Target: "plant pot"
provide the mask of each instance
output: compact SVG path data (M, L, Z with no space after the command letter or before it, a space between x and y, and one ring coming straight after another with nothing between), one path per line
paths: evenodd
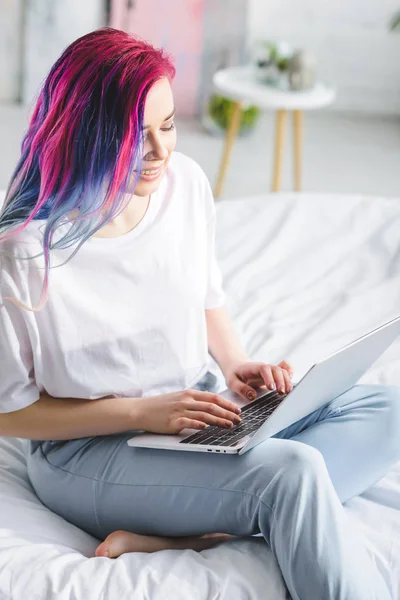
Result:
M216 137L225 137L226 133L226 129L223 128L216 123L210 116L206 114L201 118L201 123L205 130L210 134ZM238 137L247 137L251 134L255 127L255 125L250 126L241 126L238 132Z
M201 121L204 128L212 135L221 137L225 135L230 121L230 116L233 105L233 101L220 96L213 95L210 99L206 110L202 117ZM258 120L260 111L257 107L251 106L242 111L240 128L239 126L238 136L244 137L250 134L253 130Z

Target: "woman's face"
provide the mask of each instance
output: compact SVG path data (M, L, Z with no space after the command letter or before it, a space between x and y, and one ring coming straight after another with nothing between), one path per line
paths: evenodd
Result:
M146 196L154 192L158 187L167 167L171 154L176 145L176 132L174 122L174 105L171 87L168 78L163 78L156 82L150 90L146 99L144 115L144 152L140 176L133 193L137 196Z

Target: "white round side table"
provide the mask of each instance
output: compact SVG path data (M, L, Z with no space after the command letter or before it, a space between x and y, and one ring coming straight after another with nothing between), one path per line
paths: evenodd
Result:
M321 108L330 104L334 101L336 94L335 89L321 82L316 83L312 89L304 91L287 91L272 87L257 81L254 67L250 65L225 69L216 72L213 77L213 83L216 90L235 102L228 128L214 195L217 199L221 194L233 145L240 125L242 108L246 105L251 104L266 109L276 109L276 117L275 148L272 185L272 191L279 191L282 170L285 128L287 111L293 111L294 161L294 190L301 191L302 153L303 119L303 111Z

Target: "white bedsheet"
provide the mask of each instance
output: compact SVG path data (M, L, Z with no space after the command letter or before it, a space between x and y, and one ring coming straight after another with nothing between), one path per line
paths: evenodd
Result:
M286 359L295 367L295 381L318 359L400 313L400 200L349 196L278 194L219 203L217 249L228 299L228 306L246 348L252 358L272 363ZM259 538L237 540L200 553L189 551L165 551L154 554L126 554L115 560L92 557L98 541L51 512L37 499L27 478L24 451L26 441L0 438L0 599L29 600L96 600L100 599L175 600L285 600L285 591L276 563L265 543ZM400 463L378 484L362 496L349 502L346 509L359 526L378 565L387 580L392 582L394 600L400 600ZM400 384L400 340L397 340L359 381Z

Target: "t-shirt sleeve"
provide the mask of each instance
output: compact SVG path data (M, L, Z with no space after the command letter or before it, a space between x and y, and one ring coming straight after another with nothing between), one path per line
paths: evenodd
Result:
M34 379L33 354L26 323L22 313L23 309L16 306L8 300L3 299L7 296L15 298L21 298L17 286L0 255L0 413L6 413L21 409L37 401L40 397L40 393Z
M207 232L208 240L207 239L208 249L208 274L207 291L205 301L205 309L211 309L220 307L224 305L226 301L226 295L223 289L223 277L216 258L215 249L215 240L216 230L217 214L210 186L207 179L206 185L207 189L208 201Z

